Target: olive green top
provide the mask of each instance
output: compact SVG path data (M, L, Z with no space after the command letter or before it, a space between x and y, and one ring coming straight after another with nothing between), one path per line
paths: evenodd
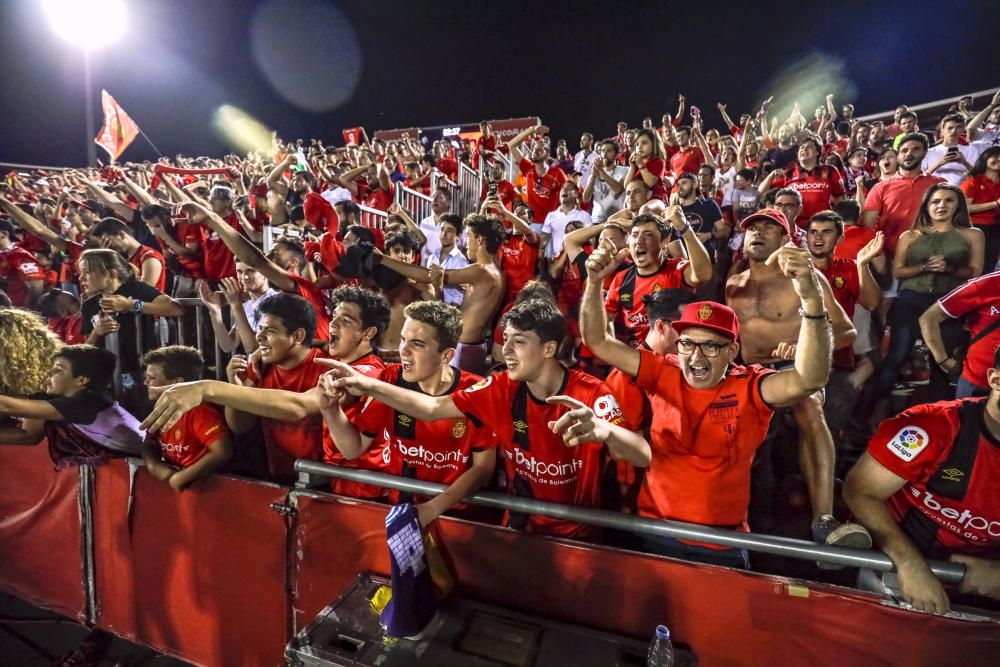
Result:
M943 256L949 268L953 271L968 265L971 259L971 248L968 242L956 228L946 232L922 232L907 248L905 260L906 266L921 266L934 256ZM947 293L965 281L951 273L941 273L925 272L914 277L905 279L900 282L899 288L912 290L923 293L936 294Z

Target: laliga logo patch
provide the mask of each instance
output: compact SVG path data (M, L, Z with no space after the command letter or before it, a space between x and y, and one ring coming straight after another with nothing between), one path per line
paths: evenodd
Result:
M451 432L453 438L458 439L464 436L467 431L467 427L464 419L459 419L454 422Z
M711 305L707 304L703 304L697 312L697 315L700 320L705 321L710 320L714 314L714 310Z
M474 384L467 389L465 393L470 393L484 389L491 385L494 376L487 376Z
M929 436L925 430L916 426L906 426L899 431L887 444L888 449L893 452L896 456L905 461L912 461L929 443Z
M839 289L844 287L846 282L843 276L838 275L834 279L833 283L834 287Z

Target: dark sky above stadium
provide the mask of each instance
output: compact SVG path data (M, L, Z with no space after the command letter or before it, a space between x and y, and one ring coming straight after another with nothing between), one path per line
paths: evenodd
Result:
M129 29L122 40L92 55L95 114L100 127L100 89L106 87L164 153L220 155L229 148L214 120L221 106L236 107L287 138L317 136L340 143L340 128L362 125L368 130L437 125L537 114L574 148L581 130L609 136L619 118L637 126L643 116L674 112L678 92L705 112L709 125L721 125L714 103L726 100L731 116L752 109L770 92L784 114L797 97L808 117L828 88L863 111L882 111L900 102L920 103L1000 84L997 48L1000 12L995 1L802 3L794 14L785 2L517 2L260 0L127 0ZM84 162L85 105L81 51L56 36L35 0L9 0L0 4L0 79L4 114L0 134L0 161L74 166ZM140 138L123 154L123 161L155 158L153 150Z

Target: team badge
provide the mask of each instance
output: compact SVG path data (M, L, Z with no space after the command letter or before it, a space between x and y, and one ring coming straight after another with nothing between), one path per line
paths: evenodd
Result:
M833 284L834 287L839 289L845 286L846 282L843 276L838 275L834 277Z
M483 378L465 390L467 394L484 389L491 385L493 378L492 376L488 376Z
M467 431L467 427L464 419L459 419L454 422L451 432L453 438L458 439L464 436Z
M925 430L916 426L905 426L888 442L887 446L890 451L904 461L912 461L929 443L929 436Z
M714 313L714 310L710 304L704 304L698 309L697 314L698 318L703 321L706 321L711 319Z

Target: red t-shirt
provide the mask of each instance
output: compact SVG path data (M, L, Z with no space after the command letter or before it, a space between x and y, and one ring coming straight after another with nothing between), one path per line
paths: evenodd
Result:
M652 458L639 499L639 514L648 517L677 520L708 525L742 527L745 531L750 494L750 472L754 454L766 435L773 411L760 394L760 381L773 372L758 365L731 367L723 381L709 389L695 389L685 381L676 355L660 355L640 348L641 359L636 384L648 392L652 416L650 435Z
M993 437L985 427L979 414L980 431L977 454L971 466L966 469L950 468L949 482L961 483L967 480L968 487L962 499L956 500L927 489L928 481L947 459L956 441L961 425L958 410L963 404L976 403L985 404L985 399L949 401L914 406L894 418L883 421L868 446L867 453L884 467L908 482L886 502L898 522L913 511L922 515L938 526L934 541L924 552L935 557L959 553L994 559L1000 556L1000 471L1000 441Z
M235 258L233 254L214 230L206 226L204 229L205 237L203 248L204 262L204 271L205 281L216 282L226 277L235 277L236 273L235 266ZM243 231L235 212L224 218L225 222L242 235Z
M391 181L388 190L378 187L370 190L366 190L362 197L361 205L381 211L388 211L393 202L394 192L394 187Z
M0 285L9 296L14 307L27 307L28 291L25 283L29 281L45 281L45 273L31 253L16 245L12 245L7 250L0 250Z
M506 277L504 304L512 303L522 288L536 276L539 251L539 246L537 242L533 243L527 240L522 234L509 235L501 248L500 255L500 266Z
M519 168L526 181L526 202L532 209L535 221L540 222L544 221L547 215L559 207L560 191L566 180L565 173L557 166L549 167L545 174L539 177L533 163L523 157L519 164Z
M175 425L168 430L161 432L154 440L158 442L162 457L166 462L186 468L200 460L207 452L211 445L229 433L224 417L213 404L203 403L185 413Z
M859 224L846 226L844 227L844 239L835 247L834 254L835 258L856 260L859 250L876 237L876 231Z
M843 176L835 166L821 164L811 170L804 169L797 163L785 170L785 175L774 178L771 183L772 188L792 188L799 192L802 197L802 209L795 222L799 228L806 229L811 216L820 211L831 209L831 198L842 196L846 193Z
M346 459L336 446L324 421L323 432L323 462L331 465L384 472L388 471L388 454L385 450L385 442L380 433L365 454L353 460ZM359 498L380 498L388 495L388 491L380 487L341 479L332 479L331 489L334 493ZM366 376L379 378L385 366L382 360L374 354L368 354L349 364L356 370ZM357 424L358 417L364 405L363 397L342 408L349 422Z
M623 421L620 425L628 430L642 432L649 426L652 417L650 402L645 392L636 385L633 379L615 367L608 375L605 382L621 408ZM630 514L636 514L638 495L641 489L646 469L636 467L623 460L612 461L615 468L621 503L620 511Z
M272 477L286 480L295 476L294 461L299 458L320 460L322 455L322 441L323 419L317 415L297 422L291 422L261 417L261 422L270 473ZM288 370L271 364L263 369L263 377L258 378L252 366L248 367L247 379L253 381L256 387L304 393L316 387L320 376L328 369L315 362L315 358L328 356L322 351L314 348L309 351L301 363Z
M485 378L468 388L454 393L452 399L455 405L477 425L484 425L496 434L504 450L510 493L551 502L594 508L601 507L600 478L605 451L602 443L589 442L572 448L564 445L561 437L550 430L548 425L569 410L565 407L547 404L543 399L534 397L523 383L512 381L506 371ZM621 411L607 386L595 377L575 370L565 370L563 384L555 394L571 396L591 407L598 417L614 424L621 423ZM579 537L592 535L594 531L585 525L553 518L532 515L525 518L515 515L507 517L508 526L522 527L531 532L562 537Z
M934 184L944 182L943 178L927 174L921 174L912 178L899 174L875 184L866 197L864 211L877 211L879 215L876 228L885 234L885 251L890 260L893 256L901 233L911 228L925 193Z
M325 342L329 340L329 314L327 310L327 303L322 289L313 282L299 275L289 274L289 276L296 284L296 293L310 303L316 312L317 320L314 339Z
M669 194L664 183L664 179L666 166L664 160L656 158L650 158L645 163L645 168L658 179L651 190L651 197L665 202L668 200ZM642 180L642 174L640 170L636 170L632 180Z
M205 228L201 225L184 222L178 222L175 227L175 238L182 245L194 244L198 246L197 255L192 258L177 257L178 261L189 278L196 280L205 278L205 267L204 248L206 240ZM169 247L164 245L165 252L169 251Z
M860 294L860 280L856 261L851 259L843 259L833 256L830 260L827 267L820 270L829 282L835 298L844 309L849 319L853 318L855 307ZM855 359L852 346L847 346L833 351L833 367L839 370L852 370L855 366Z
M487 151L496 152L497 148L497 140L496 135L491 136L488 138L482 135L476 140L475 149L472 155L472 167L478 169L480 157L483 151Z
M665 288L680 288L691 289L684 281L683 274L689 263L687 259L673 258L666 261L655 274L642 276L634 266L618 273L614 278L608 291L605 303L606 310L613 319L621 311L624 315L624 324L632 333L631 345L636 348L645 338L649 329L649 320L642 297ZM622 288L632 286L631 294Z
M1000 271L971 279L940 299L937 303L945 313L953 318L965 317L971 339L1000 317ZM987 372L993 365L995 351L1000 343L1000 327L977 342L968 349L964 363L962 376L970 382L980 387L988 387L986 376Z
M452 181L457 183L458 179L458 171L459 169L457 160L456 159L449 157L438 158L435 165L438 170L439 171Z
M472 453L496 448L499 443L490 428L475 424L465 418L451 418L425 422L395 410L378 401L371 399L366 401L355 423L359 431L370 438L387 438L386 458L391 474L426 481L450 485L472 466ZM402 380L400 364L391 364L383 370L379 379L387 383L422 393L418 384ZM482 378L464 371L456 371L452 384L445 394L452 394L475 385ZM425 499L417 496L418 503Z
M163 255L159 252L147 246L141 245L129 259L129 263L135 267L137 272L137 276L141 276L142 270L142 265L148 260L152 260L159 263L161 270L157 283L153 286L161 292L165 291L166 277L166 266Z
M319 242L308 242L304 244L305 253L308 259L322 265L325 269L331 273L335 273L340 261L346 253L345 249L341 241L336 238L336 235L329 232L326 232L320 236Z
M506 179L497 183L497 196L509 210L513 210L514 201L518 199L517 191L513 184ZM480 203L487 197L489 183L484 181L481 194ZM511 225L506 218L502 218L506 228L510 229Z
M86 337L81 334L81 315L79 312L72 315L60 317L54 317L48 318L48 328L54 333L67 345L82 344L86 342Z
M966 198L975 204L994 202L1000 199L1000 181L994 183L985 174L966 179L960 186ZM978 226L986 226L1000 224L1000 209L995 208L977 213L971 215L971 221ZM989 260L992 258L987 258L987 266L992 266Z
M670 156L669 160L671 170L675 179L685 172L697 174L704 158L702 151L698 148L689 147L682 149L678 148L677 152Z

